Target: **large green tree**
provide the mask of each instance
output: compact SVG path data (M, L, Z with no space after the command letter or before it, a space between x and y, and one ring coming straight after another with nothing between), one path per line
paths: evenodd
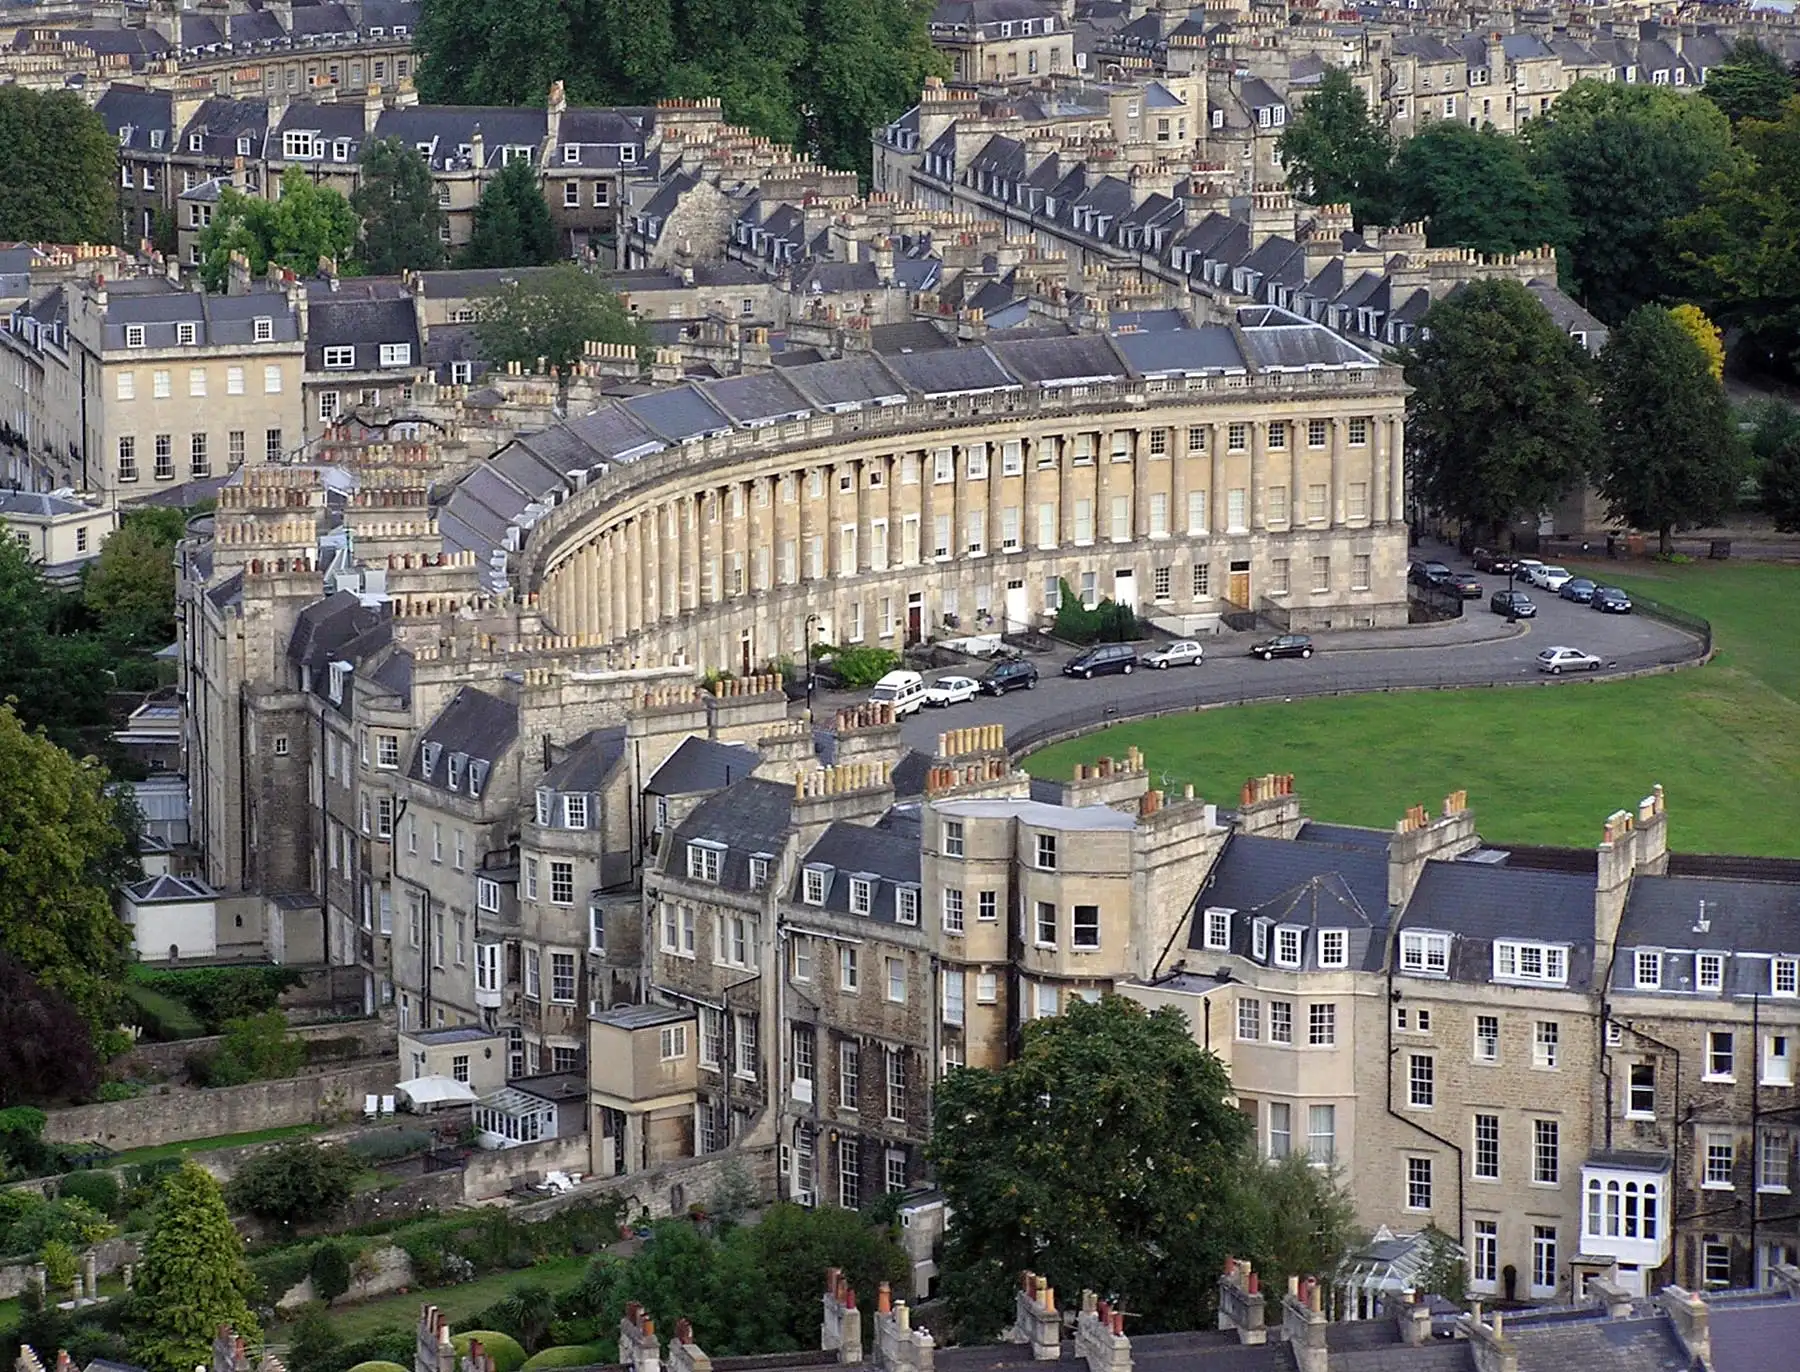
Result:
M1350 204L1359 222L1385 205L1389 167L1394 155L1393 139L1347 71L1331 65L1287 126L1278 143L1281 160L1288 173L1288 183L1295 195L1314 205Z
M38 241L58 243L111 243L118 235L118 145L101 118L73 91L40 92L15 84L0 85L0 213L0 241Z
M442 267L446 253L440 232L446 223L430 170L422 155L402 138L375 139L361 150L360 161L361 181L349 201L362 226L356 254L365 271L373 275L393 275L409 270L428 270Z
M552 366L565 369L582 356L584 342L591 341L647 349L651 344L647 328L627 311L621 299L598 276L571 262L505 282L498 291L477 301L476 331L486 359L498 363L517 361L530 367L541 357Z
M1528 162L1522 142L1487 125L1477 130L1459 122L1443 120L1434 122L1401 145L1392 165L1391 218L1396 222L1424 221L1433 246L1460 246L1488 254L1511 253L1568 242L1573 230L1561 184L1537 174Z
M1559 97L1549 114L1528 124L1524 137L1533 169L1562 188L1573 223L1565 275L1573 293L1606 322L1619 322L1637 305L1672 291L1663 226L1671 218L1691 212L1700 202L1703 182L1733 160L1730 125L1714 106L1667 88L1583 80Z
M91 762L81 762L40 735L27 732L10 706L0 704L0 943L34 979L69 1000L93 1033L111 1027L131 934L112 908L112 894L118 882L140 873L135 849L135 809L129 797L107 791L107 774Z
M185 511L152 508L129 513L102 547L101 554L83 581L83 600L88 610L96 617L106 638L118 649L160 648L173 639L175 603L174 547L185 530Z
M1780 117L1782 105L1796 94L1794 75L1780 55L1748 36L1737 39L1726 61L1709 69L1701 94L1727 116L1734 126L1745 119L1774 120Z
M1421 339L1399 353L1412 394L1408 408L1408 443L1413 493L1421 504L1472 526L1483 540L1492 540L1508 523L1546 510L1577 487L1600 437L1590 390L1591 364L1580 346L1554 322L1539 300L1515 280L1477 280L1434 305L1424 318Z
M106 725L107 655L92 636L70 632L74 600L50 589L14 539L0 539L0 681L0 701L10 700L27 727L44 727L57 742L69 747L79 747L85 733Z
M1253 1259L1266 1291L1280 1293L1290 1275L1306 1276L1336 1271L1356 1236L1355 1207L1330 1159L1315 1159L1300 1151L1278 1160L1248 1159L1237 1191L1250 1238L1240 1255Z
M1746 354L1755 365L1791 374L1800 371L1800 96L1786 101L1777 121L1744 120L1737 128L1738 147L1743 155L1708 179L1699 208L1670 224L1668 231L1686 281L1714 320L1724 328L1740 330Z
M1709 358L1688 329L1666 309L1645 305L1612 332L1600 360L1600 416L1604 439L1597 484L1614 517L1635 528L1656 530L1662 553L1670 552L1672 530L1714 523L1731 505L1744 468L1741 438L1720 382L1712 375Z
M233 1177L227 1192L231 1205L239 1211L286 1224L331 1217L348 1202L362 1165L343 1147L296 1140L251 1158Z
M1028 1023L1018 1058L1000 1069L954 1071L939 1086L931 1151L945 1196L956 1217L944 1247L944 1286L959 1333L968 1340L988 1340L1009 1322L1012 1294L1021 1270L1037 1270L1069 1299L1087 1287L1119 1300L1143 1331L1192 1328L1212 1304L1220 1262L1249 1236L1235 1186L1253 1126L1229 1102L1229 1080L1217 1057L1195 1045L1184 1017L1168 1008L1149 1013L1128 999L1109 997L1096 1004L1074 1003L1066 1015Z
M453 0L426 0L419 26L421 95L448 103L509 104L541 102L554 81L564 81L571 101L608 104L644 104L671 97L719 97L726 117L842 168L868 169L871 128L893 118L916 100L925 76L945 71L926 30L932 6L927 0L762 0L751 6L724 0Z
M230 187L223 190L211 224L202 233L198 242L202 282L213 292L224 289L229 278L229 258L234 251L246 254L253 276L260 276L272 262L306 276L316 272L321 257L341 262L347 259L357 236L357 219L347 200L336 190L314 183L301 168L290 166L282 177L280 198L273 201L245 195Z
M241 1336L254 1340L259 1329L249 1301L256 1283L245 1260L243 1241L231 1221L218 1183L196 1163L186 1162L164 1182L144 1245L128 1310L134 1357L153 1372L188 1372L197 1365L210 1365L212 1343L219 1326L227 1323Z
M466 268L493 268L550 264L561 255L558 235L529 158L510 161L484 189L474 211L471 237L460 256L459 265Z

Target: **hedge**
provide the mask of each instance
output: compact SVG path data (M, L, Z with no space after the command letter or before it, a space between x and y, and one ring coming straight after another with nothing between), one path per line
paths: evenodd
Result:
M453 1343L459 1358L467 1358L472 1341L480 1341L486 1354L492 1359L496 1372L519 1372L526 1360L526 1353L517 1340L502 1332L489 1330L470 1330L453 1336Z
M148 986L128 982L123 991L134 1015L134 1020L152 1040L165 1042L201 1037L204 1032L202 1023L185 1004Z
M229 1021L249 1017L276 1008L284 991L303 984L305 975L291 968L271 965L257 966L151 969L137 964L130 969L129 982L183 1004L205 1027L204 1033L221 1033Z
M546 1348L529 1358L523 1365L521 1372L540 1372L540 1370L599 1365L608 1362L607 1353L610 1345L597 1342L585 1344L555 1346Z

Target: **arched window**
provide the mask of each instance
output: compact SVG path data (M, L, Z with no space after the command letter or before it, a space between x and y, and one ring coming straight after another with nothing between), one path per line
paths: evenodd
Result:
M1639 1237L1639 1184L1635 1182L1627 1182L1624 1187L1623 1234L1625 1238L1635 1239Z
M1602 1235L1602 1182L1597 1178L1591 1178L1587 1184L1587 1220L1586 1227L1589 1235L1597 1237Z
M1606 1215L1605 1235L1609 1237L1618 1237L1620 1233L1620 1201L1621 1185L1616 1179L1606 1184Z
M1654 1182L1645 1182L1643 1189L1642 1216L1642 1237L1647 1240L1657 1239L1658 1205L1658 1185Z

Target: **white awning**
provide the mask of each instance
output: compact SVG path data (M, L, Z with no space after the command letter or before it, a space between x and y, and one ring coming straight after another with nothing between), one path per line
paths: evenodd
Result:
M428 1075L397 1083L396 1091L406 1096L414 1106L450 1103L472 1103L477 1099L476 1094L468 1084L443 1075Z

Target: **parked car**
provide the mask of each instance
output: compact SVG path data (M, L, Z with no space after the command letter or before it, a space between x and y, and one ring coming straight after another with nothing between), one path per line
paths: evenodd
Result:
M896 720L918 711L925 704L926 688L922 676L915 671L890 671L876 683L869 698L869 703L890 705Z
M1038 668L1026 660L1010 660L997 663L985 672L980 680L980 689L989 694L1000 696L1017 689L1031 690L1035 688L1039 678Z
M1456 591L1459 596L1465 600L1481 598L1484 593L1484 587L1478 578L1471 573L1453 572L1443 584Z
M926 706L943 707L972 700L979 694L980 686L975 679L966 676L953 675L940 678L927 687L924 702Z
M1563 584L1558 593L1562 599L1582 604L1590 603L1597 588L1596 583L1586 578L1572 578Z
M1540 564L1531 572L1531 583L1541 589L1554 593L1559 593L1561 588L1574 577L1566 568L1556 565Z
M1408 579L1412 584L1424 587L1446 583L1452 575L1451 569L1445 564L1438 561L1427 560L1414 562L1409 565Z
M1164 671L1172 666L1199 665L1203 658L1202 644L1191 640L1180 640L1162 645L1141 659L1142 665Z
M1592 594L1590 602L1593 609L1606 613L1627 614L1632 613L1632 603L1626 592L1617 587L1597 586Z
M1063 674L1089 679L1095 676L1116 673L1129 674L1136 668L1138 661L1135 649L1125 643L1098 644L1087 648L1062 667Z
M1570 647L1554 646L1542 650L1537 656L1536 661L1540 670L1553 675L1576 670L1597 671L1603 661L1597 656Z
M1478 546L1473 552L1471 560L1476 572L1500 575L1512 575L1517 565L1515 558Z
M1267 661L1279 657L1311 658L1314 650L1313 643L1309 636L1301 634L1283 634L1252 644L1249 654Z
M1517 589L1505 589L1495 592L1490 598L1490 609L1494 614L1507 615L1513 618L1534 618L1537 612L1534 604L1525 592Z
M1541 561L1531 558L1521 558L1515 560L1513 579L1533 584L1533 574L1536 569L1545 565Z

